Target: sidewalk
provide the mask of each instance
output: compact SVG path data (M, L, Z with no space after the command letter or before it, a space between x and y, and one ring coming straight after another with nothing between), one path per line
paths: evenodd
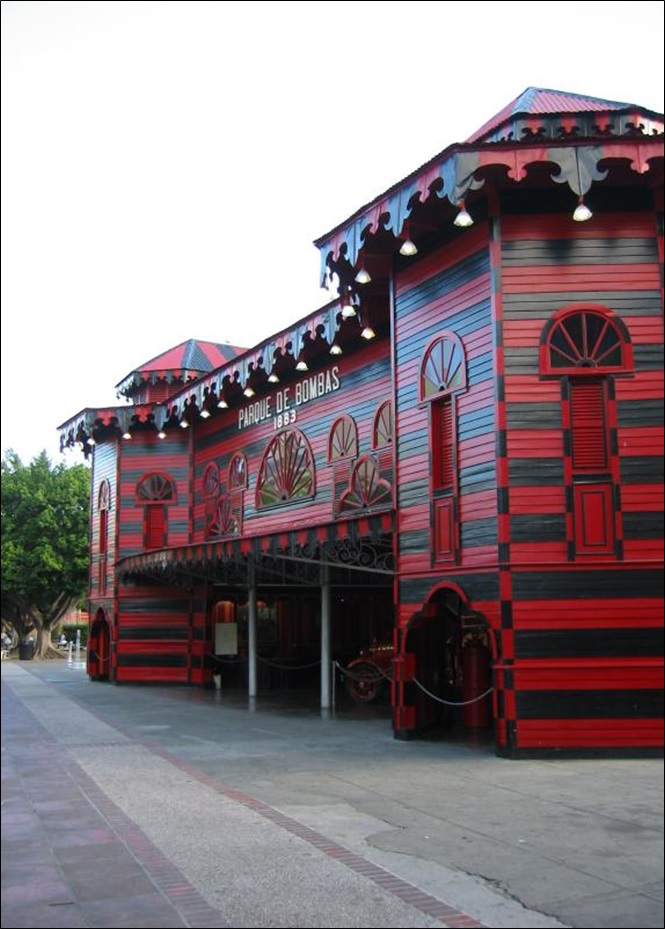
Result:
M3 720L2 929L25 927L177 927L184 926L385 927L476 926L503 927L663 927L663 766L661 761L511 761L496 758L490 746L394 741L387 717L365 708L323 719L319 711L268 694L250 707L240 694L184 688L114 686L88 682L85 672L57 661L2 662Z

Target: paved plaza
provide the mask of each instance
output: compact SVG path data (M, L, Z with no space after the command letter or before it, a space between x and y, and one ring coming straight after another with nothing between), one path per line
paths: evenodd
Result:
M299 693L259 696L252 704L238 692L94 683L64 660L2 661L2 929L25 927L396 927L645 927L663 927L663 765L661 760L509 760L497 758L489 740L444 741L441 737L402 743L392 738L388 709L340 705L333 715L322 717L313 694Z

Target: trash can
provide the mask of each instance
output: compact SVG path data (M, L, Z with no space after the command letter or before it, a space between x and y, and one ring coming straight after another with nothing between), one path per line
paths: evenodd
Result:
M19 660L30 660L34 658L35 647L33 641L29 640L24 640L19 643Z

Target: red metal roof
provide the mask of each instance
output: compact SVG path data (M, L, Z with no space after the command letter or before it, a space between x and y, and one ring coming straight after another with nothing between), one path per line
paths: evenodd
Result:
M135 371L139 372L169 369L177 369L198 370L202 372L208 372L231 360L239 354L245 352L246 348L236 347L226 343L215 343L190 339L179 344L139 366Z
M116 389L122 392L135 384L152 377L166 378L183 377L189 378L209 372L227 363L246 351L246 348L233 346L227 343L216 343L191 339L181 343L146 362L132 371L116 385Z
M493 134L500 126L511 122L518 116L527 116L550 115L591 112L603 113L614 111L638 111L643 108L633 104L543 88L529 87L483 125L466 140L467 144L482 140L485 136Z

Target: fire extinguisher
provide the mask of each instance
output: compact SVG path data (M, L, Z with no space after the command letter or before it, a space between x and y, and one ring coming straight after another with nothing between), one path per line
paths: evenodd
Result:
M490 688L490 670L489 649L479 638L473 638L462 648L462 695L464 704L463 709L463 724L465 728L474 729L486 728L490 721L490 713L489 694L481 699L477 699Z

